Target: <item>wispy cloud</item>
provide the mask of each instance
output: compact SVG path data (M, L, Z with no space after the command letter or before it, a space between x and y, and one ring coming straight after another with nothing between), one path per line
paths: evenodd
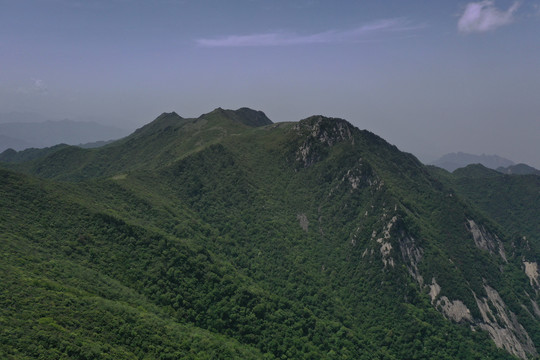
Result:
M538 4L533 4L532 6L533 12L533 16L540 16L540 5Z
M40 79L31 79L32 83L30 86L22 86L17 89L16 92L20 94L46 94L48 93L48 89L45 83Z
M466 5L465 9L458 22L458 30L463 33L485 32L497 29L502 26L510 24L514 21L514 14L520 5L517 1L505 11L501 11L495 7L494 1L490 0L485 0L478 2L473 2Z
M255 47L282 46L306 44L345 43L350 43L374 40L370 36L381 33L406 32L424 27L424 25L416 25L405 19L401 18L394 19L386 19L366 24L356 28L344 30L334 30L304 35L300 35L295 33L279 32L274 32L245 35L232 35L215 38L198 39L196 42L199 46L208 47Z

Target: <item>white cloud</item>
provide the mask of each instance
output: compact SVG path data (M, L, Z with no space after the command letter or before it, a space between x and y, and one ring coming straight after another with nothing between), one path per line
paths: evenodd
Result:
M493 0L486 0L478 2L474 2L467 4L463 13L458 22L458 30L463 33L483 32L490 31L502 26L512 23L514 20L514 14L519 7L520 3L516 2L506 11L502 11L496 8Z
M378 33L387 32L399 32L415 30L424 27L423 25L414 25L405 19L398 18L396 19L387 19L374 22L353 29L343 30L331 30L323 32L305 35L300 35L293 33L279 32L275 32L247 35L232 35L216 38L195 40L198 45L206 47L243 47L282 46L304 44L343 43L348 43L373 40L367 36Z

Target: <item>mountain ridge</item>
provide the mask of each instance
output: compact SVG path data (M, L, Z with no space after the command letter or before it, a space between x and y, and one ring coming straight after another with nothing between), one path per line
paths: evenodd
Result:
M430 165L434 165L442 168L450 172L452 172L457 169L472 164L481 164L488 168L495 169L499 167L507 167L515 164L514 162L505 158L495 155L485 155L487 154L477 155L461 152L451 153L443 155L441 158L430 163Z
M503 173L507 174L524 175L532 174L536 175L540 175L540 170L537 169L533 167L523 163L519 163L519 164L512 165L507 167L498 167L496 170Z
M533 281L537 238L532 233L530 251L507 230L508 226L484 212L464 191L456 191L457 174L437 173L373 133L356 128L343 119L313 116L294 123L281 123L252 127L233 119L224 109L218 110L189 121L172 115L172 124L150 128L99 149L79 150L70 147L10 169L25 172L30 183L84 209L84 216L77 210L63 222L38 202L33 205L31 191L22 190L24 205L14 196L4 197L2 209L34 208L36 220L4 225L11 240L21 236L18 225L28 232L31 245L40 248L39 235L45 232L57 257L111 276L160 309L166 309L176 323L188 324L253 347L269 358L370 358L374 356L385 358L435 357L447 359L480 356L490 358L535 357L540 334L534 303L538 307L538 284ZM4 183L6 194L20 180ZM77 227L71 216L87 219ZM174 258L175 248L186 257ZM130 269L127 254L136 260ZM38 220L41 213L52 221Z
M33 155L36 163L13 164L11 168L36 174L46 177L52 177L63 173L62 178L67 179L74 178L78 179L99 176L113 176L120 172L134 169L158 167L175 160L174 154L179 156L204 147L207 141L214 142L231 132L235 133L258 127L261 121L265 121L264 113L244 108L239 109L239 115L233 110L218 109L197 118L183 118L175 112L163 113L151 122L136 130L131 134L123 138L96 149L83 149L75 147L62 148L61 151L52 151L47 148L40 152L35 151ZM49 162L46 166L37 163L42 161ZM252 123L246 117L253 116ZM63 168L71 170L67 171L58 171Z
M206 114L202 114L198 119L204 118L208 118L224 116L232 120L237 121L245 125L253 127L257 127L261 126L270 125L274 123L263 113L265 112L255 110L245 107L240 108L236 110L222 109L220 106L211 112Z

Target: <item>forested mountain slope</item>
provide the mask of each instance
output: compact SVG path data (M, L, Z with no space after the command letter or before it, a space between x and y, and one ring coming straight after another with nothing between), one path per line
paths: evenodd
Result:
M538 252L531 246L528 269L521 258L527 244L515 242L506 226L454 190L452 182L372 133L355 128L345 120L314 116L299 122L273 124L261 113L246 108L235 111L219 109L195 119L185 119L174 113L165 114L124 139L98 149L61 148L26 162L5 164L0 176L0 197L3 269L7 275L0 297L2 329L0 355L9 358L37 357L109 358L296 358L325 359L482 358L497 359L537 357L540 340L537 275L532 272Z
M514 242L522 245L512 245L523 250L523 261L536 262L540 251L540 176L532 174L505 174L486 168L481 165L470 165L464 168L456 170L452 174L435 171L434 173L454 189L473 206L477 207L487 217L497 222L501 227L501 231L506 232L508 237Z

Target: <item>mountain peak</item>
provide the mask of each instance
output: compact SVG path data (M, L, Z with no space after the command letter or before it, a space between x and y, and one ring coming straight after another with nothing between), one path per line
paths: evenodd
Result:
M183 118L174 111L173 111L169 113L165 112L163 112L158 118L158 119L164 117L176 117L181 119Z
M209 113L201 115L199 118L204 118L208 119L217 118L225 118L242 123L243 124L252 127L257 127L262 126L269 125L273 123L266 115L264 112L255 110L245 107L240 108L235 110L224 109L219 107Z
M149 124L160 122L172 122L184 119L174 111L168 113L166 112L164 112L158 116L155 120L154 120Z
M453 171L453 174L459 177L476 178L480 178L495 177L501 174L495 170L489 168L480 163L477 164L470 164L464 167L459 168Z
M300 131L308 131L311 137L318 139L318 140L331 146L335 143L352 139L355 128L354 126L344 119L327 117L320 115L314 115L300 121L294 128Z
M308 167L319 161L325 157L329 148L339 143L351 140L354 144L354 126L345 120L337 118L330 118L319 115L315 115L302 120L296 124L293 128L303 140L303 142L296 151L296 160L304 167Z
M185 119L180 116L174 111L169 113L164 112L151 122L147 124L136 130L133 134L139 135L143 133L160 131L172 126L176 126L180 123Z

